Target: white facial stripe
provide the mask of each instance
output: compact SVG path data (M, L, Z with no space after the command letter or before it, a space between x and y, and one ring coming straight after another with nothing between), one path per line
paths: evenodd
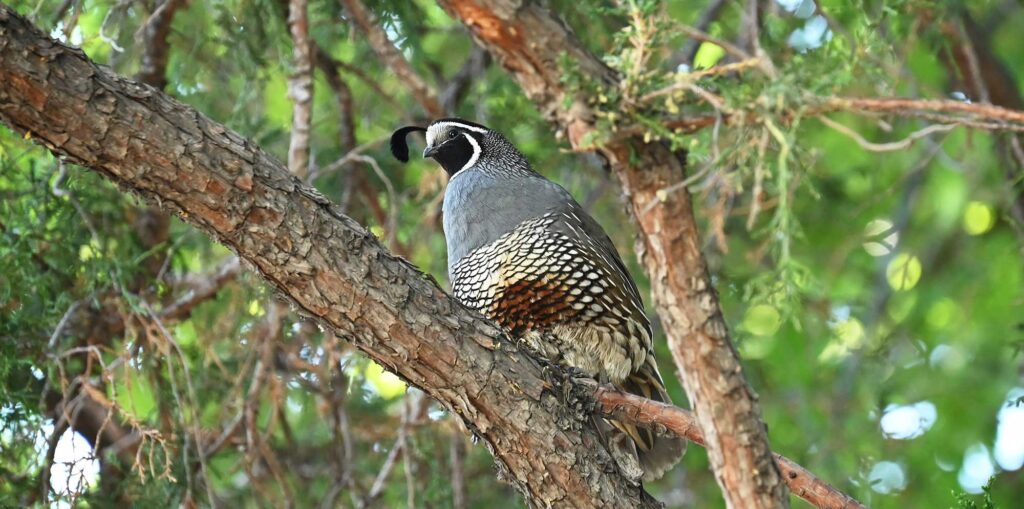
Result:
M469 142L473 147L473 154L464 166L459 171L463 171L473 166L478 160L481 154L481 148L477 141L469 134L463 133L463 134L469 141Z
M426 135L426 141L428 146L434 146L434 143L440 133L444 132L448 128L453 127L482 134L486 134L487 130L482 128L457 122L444 121L436 123L429 126Z

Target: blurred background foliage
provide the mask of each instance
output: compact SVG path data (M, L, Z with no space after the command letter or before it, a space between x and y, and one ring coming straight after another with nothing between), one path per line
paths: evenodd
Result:
M895 151L871 152L840 132L800 113L809 95L975 99L948 59L956 43L943 28L970 20L979 28L971 42L1001 61L1018 102L1024 87L1024 8L1016 1L780 0L762 3L759 44L775 65L775 75L743 73L711 76L700 83L734 107L753 109L778 120L778 133L739 124L684 134L651 125L647 137L668 139L689 151L690 179L712 272L752 387L759 393L773 448L874 508L968 506L989 480L996 507L1018 507L1024 497L1024 356L1024 239L1011 211L1022 204L1024 170L1005 154L1012 136L962 128L933 134ZM63 165L29 140L0 129L0 506L106 506L349 507L509 507L523 504L517 493L496 479L491 459L451 418L337 339L291 315L253 274L231 272L231 253L175 219L155 243L146 206L86 169ZM312 138L314 185L420 268L445 281L445 248L439 221L443 174L429 160L400 165L387 155L384 140L396 126L428 121L407 88L379 59L336 2L317 0L310 4L312 38L336 63L352 103L346 107L322 68L316 73ZM292 114L287 89L292 54L282 1L212 0L178 8L168 38L167 93L241 133L283 160L287 155ZM715 37L745 45L744 3L690 0L608 3L550 2L593 52L625 74L620 87L593 91L609 134L625 119L640 121L695 105L671 96L634 108L628 101L672 82L674 73L735 62L719 45L690 43L677 24L700 25ZM631 249L633 234L614 183L595 156L572 153L499 66L483 62L464 81L453 112L501 130L523 150L540 172L566 186L607 228L646 295L647 283ZM16 0L12 5L42 28L124 75L138 73L143 45L139 29L157 7L153 0ZM438 90L450 84L474 53L466 31L429 0L366 2L404 58ZM703 450L692 446L682 464L648 489L671 507L717 507L723 504ZM123 431L125 440L93 450L97 432L62 425L61 399L113 410L102 432ZM899 140L927 125L926 120L833 114L832 118L871 140ZM180 316L166 312L221 270L230 273L213 294ZM380 175L364 161L342 160L353 143L380 165ZM657 348L663 374L675 371L660 331ZM687 402L675 376L665 377L679 405ZM571 62L565 63L566 82L576 81ZM355 129L346 140L345 110Z

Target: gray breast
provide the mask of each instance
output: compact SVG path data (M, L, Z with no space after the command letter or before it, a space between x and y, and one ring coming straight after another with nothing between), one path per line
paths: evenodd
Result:
M551 210L572 202L572 198L562 187L535 174L528 174L511 176L504 174L493 175L485 171L476 170L460 172L450 181L446 190L443 205L443 223L447 245L449 275L453 266L468 253L494 241L524 221L538 217Z

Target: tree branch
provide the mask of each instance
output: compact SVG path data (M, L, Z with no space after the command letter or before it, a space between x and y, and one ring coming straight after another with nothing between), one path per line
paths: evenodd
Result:
M684 158L662 143L644 143L631 139L604 144L596 150L606 159L619 180L640 231L637 250L651 280L654 303L664 327L685 388L707 439L710 463L729 507L769 508L788 507L788 491L772 457L756 397L744 378L738 356L732 344L706 266L689 195L682 192L660 197L658 191L684 178ZM596 133L594 118L586 97L568 92L561 79L560 59L572 59L581 74L597 83L616 83L616 76L599 60L588 52L561 21L537 3L506 0L439 0L441 7L469 28L477 42L489 50L545 115L563 128L573 148L585 147L589 136ZM742 59L750 58L741 49L723 45Z
M594 381L587 381L582 384L595 389L594 397L599 413L615 419L648 427L662 427L675 436L683 437L700 445L705 445L705 440L696 419L691 412L677 407L613 389L606 386L598 386ZM795 462L781 455L773 453L774 458L791 492L818 508L825 509L865 509L863 505L816 476Z
M668 67L673 70L683 64L690 65L695 57L700 44L701 40L695 37L690 37L668 60ZM706 34L711 24L717 20L723 8L728 3L724 0L712 0L693 25L693 28L700 33Z
M970 97L1017 110L1024 109L1024 102L1012 73L993 51L989 40L991 31L986 30L975 22L967 10L963 10L959 20L944 20L939 23L939 30L951 46L950 52L940 51L939 56L946 64L951 81L960 85ZM1004 163L1007 183L1006 195L1009 208L1009 222L1018 238L1020 250L1024 255L1024 131L1001 134L996 140L1000 148L999 153ZM930 12L925 11L926 23L932 21Z
M293 45L293 74L288 81L288 94L293 103L293 120L288 155L288 169L299 178L305 178L309 171L310 157L310 128L312 120L313 85L313 55L309 29L308 5L306 0L289 0L288 5L288 15L287 22Z
M188 290L177 300L161 309L158 315L162 321L186 319L197 305L214 297L228 283L234 280L242 270L238 257L232 257L221 263L219 267L209 273L192 277Z
M386 33L372 18L371 14L361 0L339 0L356 27L365 34L372 49L411 91L416 99L428 114L434 118L444 117L445 111L436 92L411 66L388 38Z
M474 45L469 56L463 64L446 84L441 94L441 102L445 111L455 111L457 107L474 82L486 69L490 62L490 55L483 49Z
M1024 112L985 103L973 103L949 100L894 98L860 98L832 97L826 99L817 112L822 113L834 111L868 112L887 113L906 116L918 116L925 113L952 114L962 114L972 120L997 124L993 129L999 129L998 124L1004 124L1007 130L1024 130Z
M177 10L184 4L184 0L164 0L149 17L136 34L136 38L142 42L143 49L139 70L136 77L139 81L149 84L159 89L164 89L166 85L166 68L170 47L167 41L172 21Z
M865 115L884 114L924 119L943 123L994 131L1024 132L1024 112L988 104L969 103L956 101L901 98L863 98L830 97L826 98L808 98L808 104L802 107L801 116L818 116L829 113L846 112ZM764 116L746 110L737 112L723 112L664 119L661 124L667 129L685 133L692 133L715 125L719 118L724 125L753 124L764 121ZM650 130L649 126L642 124L634 124L617 129L612 139L613 143L642 135ZM672 85L665 89L652 92L646 96L659 97L686 88L685 86ZM781 119L788 121L795 116L791 113ZM589 145L583 150L594 150ZM794 107L790 109L795 112L798 108Z
M132 82L90 62L82 52L53 41L5 5L0 5L0 121L74 163L91 168L124 188L163 205L231 249L308 314L411 384L424 390L464 421L491 451L504 478L516 486L535 507L654 507L658 504L638 486L621 476L590 423L589 414L560 400L562 392L548 380L544 369L490 322L461 306L405 261L390 254L366 230L341 213L317 191L303 184L263 151L234 132L158 91Z

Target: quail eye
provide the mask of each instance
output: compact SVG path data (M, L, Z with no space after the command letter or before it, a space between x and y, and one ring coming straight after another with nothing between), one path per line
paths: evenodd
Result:
M457 137L459 133L455 130L451 130L448 135L449 139L453 139Z

